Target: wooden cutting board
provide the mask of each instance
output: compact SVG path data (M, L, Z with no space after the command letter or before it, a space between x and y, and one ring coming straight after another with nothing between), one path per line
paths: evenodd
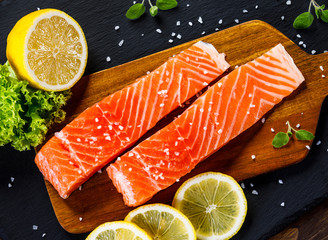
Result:
M73 89L73 97L66 108L68 115L66 121L62 124L55 126L49 133L48 138L63 127L85 109L110 94L122 88L131 83L137 78L154 69L163 63L171 56L187 48L194 43L200 40L213 44L218 51L227 54L226 58L233 68L254 59L281 42L293 58L296 64L304 75L306 80L294 94L286 99L265 116L266 120L264 124L260 121L248 130L197 166L191 173L182 178L180 182L157 194L149 203L158 202L170 204L177 189L185 180L197 174L208 171L218 171L231 175L238 181L294 164L304 159L308 152L306 145L311 145L311 142L292 140L287 147L280 149L275 149L270 145L275 133L270 132L272 127L276 132L287 130L286 122L288 119L294 128L299 123L302 129L307 129L313 133L315 132L321 104L324 98L328 93L328 54L310 55L301 50L298 46L277 30L264 22L255 20L235 26L230 28L128 63L83 77ZM54 210L59 222L66 231L73 233L82 233L91 231L98 225L108 221L122 220L132 208L126 207L123 202L122 197L116 190L104 170L102 174L98 173L83 185L82 191L77 190L66 200L62 199L48 181L45 182ZM177 109L145 135L149 136L168 123L183 109ZM324 72L318 67L322 65ZM253 154L256 158L252 159ZM322 77L323 73L326 77Z

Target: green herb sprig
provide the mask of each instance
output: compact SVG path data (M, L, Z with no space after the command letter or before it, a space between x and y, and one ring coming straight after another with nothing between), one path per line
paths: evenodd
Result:
M148 0L150 7L149 11L151 16L155 17L158 13L158 10L169 10L176 7L178 4L176 0L158 0L156 1L156 5L152 5L151 0ZM146 0L144 0L140 3L137 3L131 6L126 13L126 17L131 20L134 20L140 18L145 12L146 8L144 4L144 1Z
M276 148L280 148L286 145L289 141L293 134L294 131L295 133L296 139L301 140L313 140L315 136L312 133L305 130L296 130L293 128L291 126L288 120L287 123L288 128L287 132L278 132L275 136L272 142L272 145Z
M314 20L314 17L311 12L313 6L318 20L319 18L323 21L327 23L328 23L328 9L325 10L325 5L321 5L321 7L315 0L311 0L308 9L308 11L301 14L297 16L293 23L293 27L296 29L305 29L311 26Z

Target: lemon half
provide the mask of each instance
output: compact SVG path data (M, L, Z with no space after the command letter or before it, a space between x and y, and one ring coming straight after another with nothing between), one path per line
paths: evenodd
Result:
M90 233L86 239L87 240L152 240L152 238L143 230L139 228L139 227L132 223L121 221L113 221L115 222L110 222L102 224L95 229Z
M191 223L186 216L176 209L170 206L163 204L149 204L140 207L133 210L126 216L125 221L128 221L134 223L147 232L153 239L158 240L196 240L196 234L194 229Z
M86 66L88 53L86 40L82 29L78 23L71 17L62 11L54 9L45 9L30 13L19 20L8 35L6 54L9 62L19 79L26 79L33 87L45 90L60 91L71 88L82 76Z
M173 202L173 207L178 209L190 219L196 231L198 240L222 240L229 239L237 233L243 224L247 210L247 202L242 189L236 181L231 177L224 174L212 172L207 172L209 173L200 174L188 180L182 184L176 193Z

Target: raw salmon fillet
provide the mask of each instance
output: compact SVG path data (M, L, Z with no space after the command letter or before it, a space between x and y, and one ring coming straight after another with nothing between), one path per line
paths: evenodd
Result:
M134 143L148 130L155 126L158 121L202 89L224 72L230 66L225 60L225 54L220 54L210 43L198 42L183 52L173 57L149 74L140 78L133 84L109 96L87 109L48 141L36 155L35 162L47 180L51 182L62 198L66 198L85 181Z
M236 69L212 86L199 98L180 116L168 125L119 158L107 168L107 172L117 190L122 193L125 204L129 206L137 206L147 201L159 191L168 187L190 171L200 162L212 154L234 138L257 122L260 118L294 90L304 81L304 77L294 63L292 59L280 43L264 55Z

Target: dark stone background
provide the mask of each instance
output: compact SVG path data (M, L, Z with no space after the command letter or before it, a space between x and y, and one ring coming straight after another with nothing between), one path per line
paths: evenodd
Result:
M130 21L125 18L125 12L133 1L119 0L82 0L78 1L58 0L35 0L31 1L15 0L0 0L0 62L4 63L6 59L5 52L7 35L18 19L38 8L55 8L65 11L79 22L85 33L89 48L89 56L86 74L109 68L139 58L202 36L203 31L206 34L213 33L217 28L224 29L237 24L234 19L239 19L240 23L255 19L266 21L278 29L297 44L302 40L306 45L305 51L309 53L314 49L318 55L328 48L328 24L316 20L309 30L295 30L292 26L293 19L300 13L307 10L309 1L292 0L291 5L287 5L285 0L180 0L178 8L165 12L161 11L158 17L152 18L148 13L137 21ZM245 181L246 188L245 193L248 200L249 208L246 221L241 230L233 239L251 240L266 239L281 230L305 211L327 197L328 187L328 154L327 150L328 146L328 100L324 105L313 146L307 158L299 164ZM35 165L33 161L35 155L33 151L19 152L14 150L9 146L0 147L0 239L6 240L43 239L85 239L86 235L72 235L62 229L55 216L41 175ZM182 35L181 40L171 36L172 31ZM118 47L118 42L124 38L124 43L122 47ZM197 20L200 15L204 21L202 25ZM157 27L163 30L162 35L156 32ZM181 20L181 26L176 26L177 20ZM254 189L258 191L258 195L251 194ZM115 26L121 26L118 31L113 30ZM107 56L111 56L111 62L106 61ZM188 24L189 20L194 24L191 28ZM169 38L174 40L173 44L168 43ZM278 183L279 178L283 180L283 185ZM33 225L37 225L38 229L33 231ZM319 4L324 4L324 0L318 0ZM217 22L223 18L222 26ZM281 202L285 202L285 207L280 206ZM320 145L316 145L318 140L322 141ZM301 34L301 39L295 35ZM245 8L248 12L242 13ZM47 235L42 238L43 232ZM12 187L7 187L10 182Z

